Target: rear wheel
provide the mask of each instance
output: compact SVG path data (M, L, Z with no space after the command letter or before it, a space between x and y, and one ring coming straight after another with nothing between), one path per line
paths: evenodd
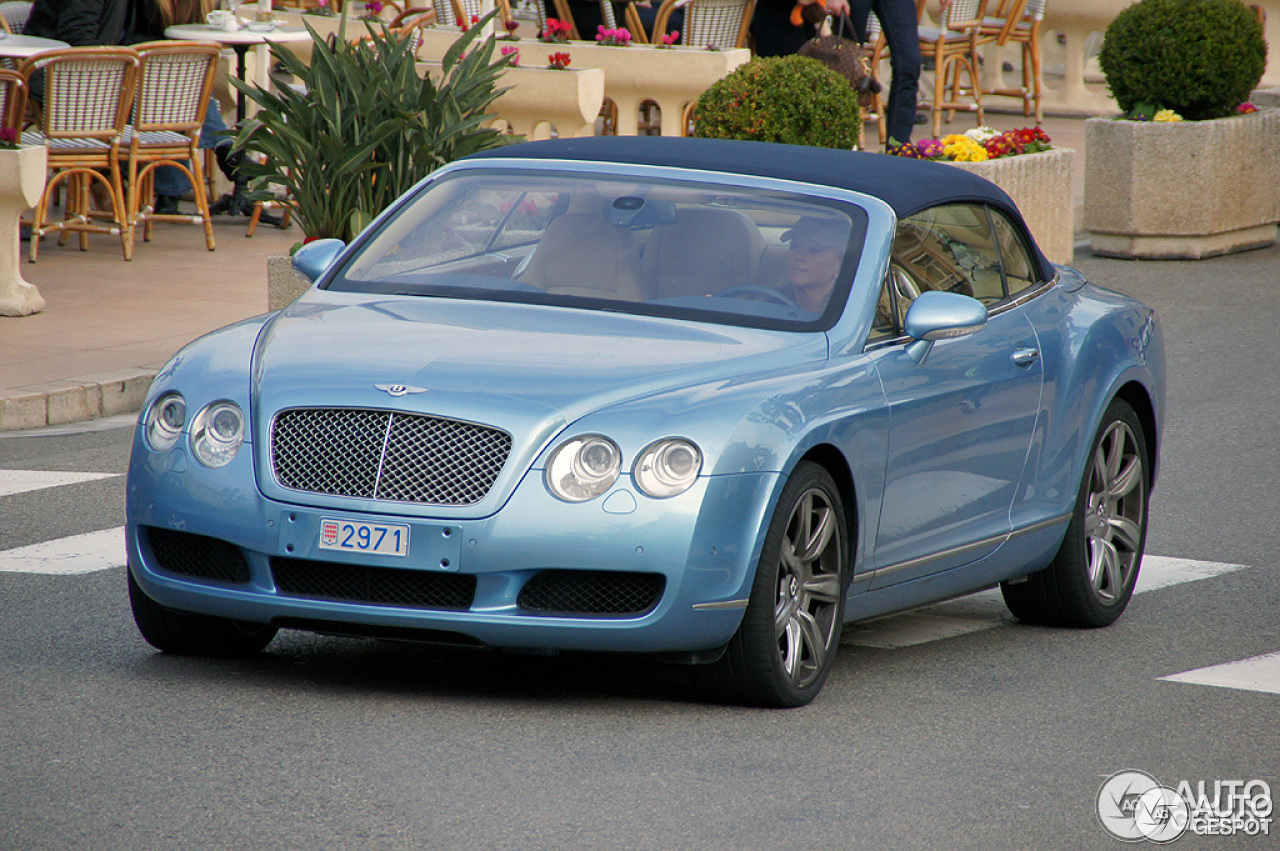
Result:
M809 703L819 693L830 671L840 638L848 573L845 516L839 492L830 475L818 465L802 461L785 486L767 532L744 620L719 661L698 672L719 698L754 705L791 708Z
M1132 408L1119 398L1110 404L1097 434L1064 541L1050 566L1021 582L1001 584L1006 605L1016 617L1029 623L1098 628L1114 622L1126 608L1136 584L1145 543L1148 499L1148 456L1142 428Z
M175 610L161 605L148 597L135 581L132 570L127 570L130 603L137 627L147 642L158 650L179 655L226 657L245 657L257 654L268 645L277 633L277 628L273 626Z

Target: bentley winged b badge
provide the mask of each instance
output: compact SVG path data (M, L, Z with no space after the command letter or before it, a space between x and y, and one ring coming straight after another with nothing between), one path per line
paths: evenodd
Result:
M402 384L375 384L376 389L383 391L394 397L399 397L412 394L426 393L428 389L415 386Z

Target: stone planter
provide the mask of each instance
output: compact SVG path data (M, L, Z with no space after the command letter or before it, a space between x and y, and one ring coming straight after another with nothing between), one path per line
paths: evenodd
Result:
M1075 152L1064 148L1055 148L1045 152L1008 157L974 163L947 163L982 176L1001 187L1016 203L1033 236L1048 259L1053 263L1070 264L1074 249L1074 205L1072 195L1072 177Z
M505 70L499 83L499 87L510 87L490 107L496 118L505 122L513 133L525 136L529 140L550 138L552 128L560 137L593 136L595 122L604 100L605 72L598 68L551 70L544 67L526 67L522 66ZM418 62L419 74L439 73L439 63Z
M570 53L572 69L600 68L604 71L604 95L618 106L618 135L636 135L638 127L637 117L640 105L649 99L657 103L661 111L661 135L680 136L683 110L714 83L751 59L747 49L712 51L691 47L659 48L643 45L609 47L586 41L572 41L567 44L552 44L530 39L514 42L498 42L499 46L513 46L519 49L521 66L528 68L545 66L551 53ZM459 34L454 30L424 30L424 40L418 55L425 60L439 62Z
M294 270L292 264L292 257L287 254L267 257L268 285L268 311L275 311L286 307L310 288L311 282Z
M0 316L24 316L40 312L46 304L36 287L24 280L21 274L19 224L21 214L38 202L45 186L46 175L47 149L43 146L30 146L11 150L0 150Z
M1087 120L1084 201L1084 228L1090 232L1094 252L1106 256L1149 259L1197 259L1269 245L1276 241L1280 209L1280 109L1265 109L1253 114L1202 122L1138 122L1100 118Z

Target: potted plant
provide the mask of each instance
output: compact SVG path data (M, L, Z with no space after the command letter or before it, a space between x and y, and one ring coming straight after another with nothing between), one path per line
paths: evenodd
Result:
M1280 110L1242 108L1265 70L1267 48L1257 15L1238 0L1142 0L1122 11L1107 28L1098 63L1123 114L1120 118L1094 118L1087 121L1084 224L1097 254L1133 258L1201 258L1275 243L1280 212Z
M1066 264L1071 262L1074 251L1074 211L1072 199L1073 150L1053 146L1047 134L1040 127L1029 127L1001 133L982 125L965 133L901 144L891 142L887 153L942 162L976 173L1001 187L1016 203L1041 249L1052 262Z
M301 81L301 85L269 91L253 83L232 82L260 107L239 131L234 146L263 158L243 165L257 198L271 197L272 186L287 193L305 239L336 238L349 241L396 198L438 167L473 152L522 140L483 126L489 106L506 90L497 85L511 58L495 56L494 39L479 40L483 29L476 26L460 37L443 59L440 75L419 76L408 37L390 32L384 24L365 23L370 38L352 44L340 34L333 46L316 39L309 67L284 46L271 45L273 60Z
M46 304L37 288L25 280L21 274L19 228L20 215L38 202L45 186L47 149L44 145L20 145L17 131L4 127L0 132L0 220L0 232L5 233L0 239L0 316L24 316L40 312Z
M693 117L696 126L695 135L706 138L753 140L847 149L851 150L857 142L861 119L857 94L838 73L810 58L794 55L783 57L757 58L741 66L706 90L697 101Z

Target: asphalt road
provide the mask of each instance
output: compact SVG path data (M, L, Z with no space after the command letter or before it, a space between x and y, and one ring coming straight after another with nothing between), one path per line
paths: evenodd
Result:
M1148 772L1164 783L1262 779L1280 794L1280 694L1159 679L1172 675L1280 652L1280 599L1274 490L1280 479L1280 356L1275 344L1280 248L1195 263L1123 262L1080 256L1076 264L1095 281L1136 295L1158 307L1168 341L1171 381L1161 472L1151 507L1149 555L1242 567L1138 594L1123 619L1104 631L1069 631L1022 626L988 606L982 628L947 631L968 612L964 601L896 622L915 639L878 641L874 629L850 631L824 693L809 707L786 712L703 704L678 670L619 658L468 653L284 632L258 660L235 662L173 658L154 653L138 636L129 615L122 566L73 575L0 572L0 849L344 848L864 848L1045 849L1124 848L1098 824L1096 798L1104 778L1125 768ZM53 470L117 475L0 496L0 553L121 525L129 429L118 427L0 437L0 471ZM1277 838L1187 836L1175 848L1277 848Z

